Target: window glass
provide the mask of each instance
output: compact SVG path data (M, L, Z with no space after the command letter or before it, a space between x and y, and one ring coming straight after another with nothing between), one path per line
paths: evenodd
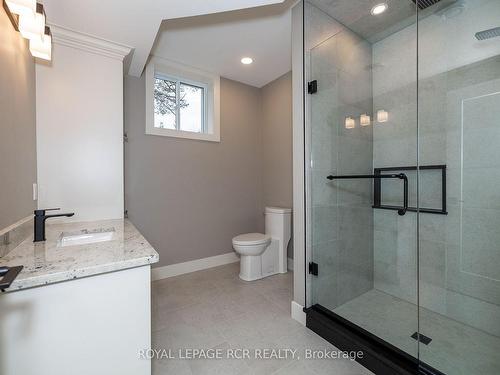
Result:
M186 68L178 64L158 58L153 58L146 67L146 79L145 83L146 93L145 99L147 110L145 115L146 121L145 131L147 135L152 135L201 140L215 142L220 142L220 77L209 73L190 68Z
M200 133L204 131L203 127L204 121L204 88L182 83L180 83L180 98L179 102L180 114L180 130Z
M176 87L176 82L174 81L155 77L154 92L154 128L176 129L177 110Z

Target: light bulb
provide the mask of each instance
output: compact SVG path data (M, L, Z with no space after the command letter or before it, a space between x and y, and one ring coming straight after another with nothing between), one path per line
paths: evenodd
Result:
M22 36L27 39L42 38L45 30L45 16L42 10L42 13L31 13L23 14L19 16L19 30Z
M371 122L371 119L369 115L365 114L364 114L360 116L360 125L363 126L369 126Z
M36 0L6 0L6 3L11 13L17 14L19 15L28 14L32 14L36 13Z
M355 121L354 119L350 117L346 117L345 120L345 127L346 129L350 129L355 128Z
M379 123L383 123L388 121L388 112L384 110L378 110L377 113L377 120Z
M371 14L374 15L379 15L383 13L388 9L388 5L385 3L381 3L376 5L371 9Z
M52 44L52 40L50 30L47 26L45 29L45 34L40 38L35 38L30 40L30 51L33 57L35 57L46 60L51 60Z

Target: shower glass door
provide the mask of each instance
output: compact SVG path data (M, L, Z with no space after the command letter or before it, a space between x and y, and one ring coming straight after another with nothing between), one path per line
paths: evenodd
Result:
M444 7L429 8L430 13L420 18L418 30L419 76L419 160L421 165L438 164L447 166L447 186L446 191L447 215L434 215L422 212L419 216L419 273L420 331L432 340L428 345L420 344L420 360L447 374L474 374L489 375L500 374L500 235L500 0L468 0L451 2ZM420 206L439 207L439 180L426 171L420 171Z
M307 182L307 204L309 208L308 246L312 264L317 264L317 275L310 275L309 292L309 305L320 305L414 357L418 357L418 342L414 337L418 331L417 224L417 158L418 152L416 6L409 0L391 2L391 15L377 17L371 14L372 1L341 1L313 1L305 3L305 40L307 81L316 81L316 90L307 95L306 104ZM408 181L408 210L401 212L405 199L405 182L402 173ZM399 29L402 37L392 36Z
M306 239L310 266L307 287L307 306L318 305L361 328L444 374L500 375L500 213L500 0L394 0L385 2L385 12L374 7L382 1L360 0L311 0L304 3L305 78L309 91L306 97ZM408 183L406 212L405 206L405 178Z

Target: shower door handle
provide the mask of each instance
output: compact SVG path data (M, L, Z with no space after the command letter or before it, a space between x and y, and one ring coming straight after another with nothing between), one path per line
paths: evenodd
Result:
M327 180L348 179L384 179L386 178L399 179L403 180L403 207L397 210L399 215L405 215L408 209L408 179L405 173L400 173L398 174L385 174L363 175L347 175L335 176L331 175L327 176Z

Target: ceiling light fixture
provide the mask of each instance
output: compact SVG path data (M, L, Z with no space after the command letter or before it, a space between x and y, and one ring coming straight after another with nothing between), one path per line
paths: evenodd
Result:
M379 15L383 13L388 9L388 5L385 3L381 3L376 5L371 9L371 14L374 15Z
M247 65L252 64L253 60L252 58L248 57L244 57L241 59L241 63L245 65Z

